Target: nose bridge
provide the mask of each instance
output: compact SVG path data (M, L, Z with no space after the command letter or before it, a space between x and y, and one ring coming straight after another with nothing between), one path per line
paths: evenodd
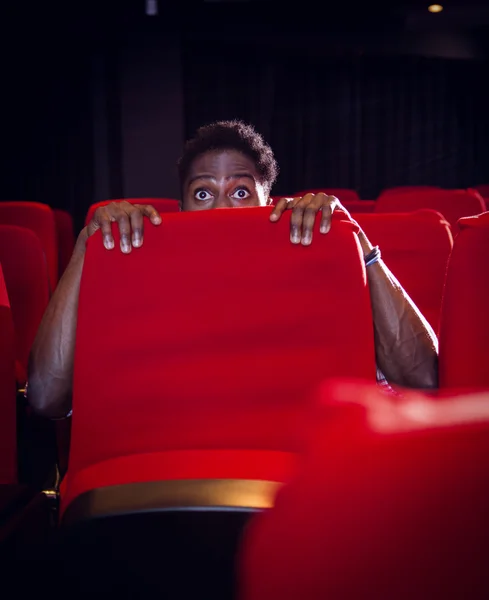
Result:
M219 208L232 207L232 203L230 199L226 193L224 186L223 185L220 189L218 194L216 195L214 204L214 208Z

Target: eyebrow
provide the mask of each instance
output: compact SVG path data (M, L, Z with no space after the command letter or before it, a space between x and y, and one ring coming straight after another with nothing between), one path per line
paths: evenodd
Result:
M225 178L227 180L246 178L251 179L255 184L255 179L250 173L246 172L238 172L240 173L235 173ZM213 175L204 173L191 177L188 182L188 185L192 184L194 181L202 179L210 179L215 181L217 179Z

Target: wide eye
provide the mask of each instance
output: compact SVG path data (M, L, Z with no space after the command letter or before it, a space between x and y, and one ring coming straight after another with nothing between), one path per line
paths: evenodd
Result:
M237 188L231 196L233 198L239 200L244 200L248 199L251 195L251 194L246 188L242 187L238 188Z
M213 197L212 196L207 190L203 189L199 189L195 191L194 196L196 200L201 201L206 201Z

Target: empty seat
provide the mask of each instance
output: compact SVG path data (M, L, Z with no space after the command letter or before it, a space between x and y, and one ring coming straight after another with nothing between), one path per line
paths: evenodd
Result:
M394 194L401 193L411 193L431 191L436 190L440 190L441 188L437 186L424 185L409 185L407 186L397 186L384 189L381 193L379 197L381 196Z
M179 201L174 199L158 198L124 198L126 199L106 200L91 205L87 213L85 221L85 225L88 225L98 207L105 206L112 202L117 202L126 201L132 204L146 204L154 206L155 209L161 213L179 212L180 208Z
M16 421L16 392L15 369L15 336L10 304L0 262L0 484L11 484L17 481Z
M298 476L279 492L273 509L255 517L246 529L240 562L241 600L345 600L370 599L383 600L484 599L489 597L489 548L487 541L489 534L489 406L487 394L430 400L418 392L407 393L404 399L388 397L375 386L333 383L323 387L318 396L317 429Z
M54 213L56 225L58 244L58 257L59 277L63 274L70 260L74 248L75 242L73 219L70 213L64 210L54 209Z
M329 195L333 195L337 197L342 202L356 202L360 200L360 198L356 190L345 188L328 188L317 188L307 189L296 193L294 196L303 196L308 193L312 193L316 194L322 192Z
M292 245L289 240L290 213L277 223L270 223L268 207L191 212L167 215L164 229L147 225L144 246L128 255L104 250L99 233L89 239L81 284L76 345L71 450L63 497L66 523L78 515L100 516L111 505L111 514L142 511L142 504L167 505L203 500L191 485L170 494L172 480L253 480L257 490L252 505L268 503L276 482L284 481L295 466L295 453L301 446L309 423L307 405L302 400L322 378L336 374L376 380L372 320L364 266L353 224L336 215L329 235L319 236L319 219L316 225L316 241L309 247ZM245 485L245 493L225 497L246 506L251 497ZM134 484L139 491L133 497L120 493L120 484ZM103 316L103 327L92 327Z
M438 333L441 305L447 265L453 243L449 223L438 213L431 210L421 210L410 213L376 214L351 214L362 228L372 244L379 245L383 258L390 269L436 332Z
M45 256L41 242L37 235L30 230L22 227L0 225L0 259L9 296L16 337L16 373L18 383L22 385L25 383L29 353L42 317L49 301L49 284L48 273Z
M483 184L481 185L474 186L474 189L476 189L486 201L486 205L489 198L489 184Z
M360 200L356 201L346 201L341 204L345 207L345 209L351 213L372 213L375 209L375 205L376 201L370 200Z
M459 221L460 232L456 238L449 262L441 314L440 343L440 386L451 388L482 388L489 389L489 278L489 211L475 217L464 218Z
M32 230L39 238L45 253L50 283L51 291L53 291L56 286L58 278L58 251L56 227L54 213L50 207L44 204L33 202L14 201L10 202L0 202L0 225L12 225L26 228Z
M458 219L467 216L475 215L485 211L486 209L484 200L476 190L440 190L398 193L383 195L380 196L376 203L375 212L382 213L407 212L425 208L429 208L441 213L450 224L454 234L458 231L457 226Z

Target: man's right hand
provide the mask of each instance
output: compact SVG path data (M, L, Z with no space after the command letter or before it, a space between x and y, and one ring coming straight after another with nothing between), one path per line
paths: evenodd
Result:
M104 245L106 249L110 250L114 248L114 240L112 234L111 222L117 222L120 234L120 248L123 253L131 253L132 247L139 248L143 244L144 232L144 216L148 217L153 225L160 225L162 221L161 217L154 207L150 205L132 204L126 201L112 202L105 206L98 208L95 212L92 219L86 228L85 238L87 238L92 235L99 229L101 230Z

